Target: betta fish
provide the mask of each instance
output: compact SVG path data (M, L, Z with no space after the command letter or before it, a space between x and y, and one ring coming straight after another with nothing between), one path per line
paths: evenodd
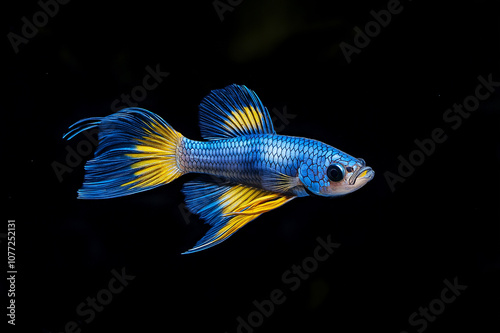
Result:
M184 184L182 191L185 196L186 207L209 225L210 229L187 253L201 251L221 243L241 228L262 214L278 207L298 197L311 196L333 197L350 193L362 187L374 177L374 171L366 165L363 159L353 157L325 143L308 138L280 135L275 132L270 115L254 91L244 86L233 84L222 89L214 90L201 101L199 108L199 124L204 141L191 140L179 133L160 117L152 112L136 107L126 108L108 116L83 119L72 125L64 136L68 140L82 132L97 127L99 142L93 158L86 163L84 182L78 193L78 199L101 199L114 198L149 190L168 183L185 174L196 173L202 175Z

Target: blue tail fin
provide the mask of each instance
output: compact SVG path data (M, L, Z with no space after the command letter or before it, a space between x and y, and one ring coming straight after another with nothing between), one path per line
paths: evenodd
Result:
M151 189L168 183L182 175L182 171L178 168L176 151L183 138L183 136L157 115L147 110L139 108L127 108L106 117L98 117L83 119L72 125L64 136L68 140L84 131L95 127L99 128L99 143L93 159L87 162L85 168L86 172L83 186L78 192L80 199L103 199L124 196Z

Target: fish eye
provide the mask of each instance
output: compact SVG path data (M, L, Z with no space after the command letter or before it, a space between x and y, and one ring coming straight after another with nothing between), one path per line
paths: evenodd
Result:
M344 177L344 169L341 165L337 164L333 164L329 166L326 173L328 178L333 181L337 182L343 179Z

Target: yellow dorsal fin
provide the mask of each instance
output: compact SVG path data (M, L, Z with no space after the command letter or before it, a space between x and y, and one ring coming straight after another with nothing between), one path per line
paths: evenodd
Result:
M276 134L268 111L254 92L243 85L237 85L233 84L222 89L214 90L201 101L200 106L200 126L202 137L209 140L215 140L254 134Z

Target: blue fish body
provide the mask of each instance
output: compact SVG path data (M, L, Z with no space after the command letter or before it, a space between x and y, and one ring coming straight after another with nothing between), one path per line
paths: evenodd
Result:
M288 189L290 192L280 192L287 195L300 196L308 195L306 189L315 194L320 195L329 186L331 182L326 175L326 168L335 161L341 160L351 167L362 163L339 150L319 141L307 138L270 134L256 134L214 141L196 141L184 138L180 150L180 168L187 173L200 173L223 177L231 182L242 184L270 191L276 191L276 185L272 181L272 175L281 174L295 178L299 177L306 187L296 186Z
M85 180L79 192L79 199L104 199L133 194L166 184L185 174L198 173L203 175L185 184L182 190L186 197L186 207L211 226L206 235L191 249L183 253L192 253L206 249L224 241L245 225L262 214L278 207L297 197L312 195L331 197L350 193L362 187L374 177L374 171L361 159L355 158L325 143L307 138L277 135L268 112L255 93L244 86L232 85L222 89L213 91L200 103L200 126L202 137L208 141L196 141L184 137L156 114L140 108L128 108L106 117L84 119L72 125L65 137L70 139L81 132L95 127L99 127L99 143L93 159L87 162Z

